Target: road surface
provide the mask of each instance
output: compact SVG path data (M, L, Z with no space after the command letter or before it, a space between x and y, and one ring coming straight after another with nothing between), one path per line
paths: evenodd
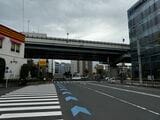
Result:
M160 120L160 90L158 89L139 87L125 85L109 84L106 82L70 82L65 82L55 82L52 84L37 85L29 86L16 90L0 97L0 119L19 120L23 119L24 120L44 120L42 119L49 120Z

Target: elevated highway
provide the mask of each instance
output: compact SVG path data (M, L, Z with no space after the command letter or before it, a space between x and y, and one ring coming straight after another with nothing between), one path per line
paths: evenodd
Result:
M71 39L59 38L43 36L36 36L26 35L25 46L25 58L39 58L58 59L78 60L83 60L100 61L114 63L120 59L126 61L124 60L131 61L127 58L123 59L121 57L125 54L129 54L130 50L130 46L126 44L121 44L104 42L90 41L79 40L75 39Z

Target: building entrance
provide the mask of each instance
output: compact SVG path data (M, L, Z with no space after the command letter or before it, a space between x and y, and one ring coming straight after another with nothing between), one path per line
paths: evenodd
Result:
M0 58L0 81L1 83L4 77L5 71L5 65L6 67L5 60L2 58Z

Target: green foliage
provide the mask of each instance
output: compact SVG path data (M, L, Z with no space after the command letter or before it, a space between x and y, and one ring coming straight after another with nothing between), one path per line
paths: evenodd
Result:
M100 79L104 77L103 76L105 75L105 73L104 69L100 69L96 68L97 75L98 75Z
M21 66L20 75L21 80L22 79L26 79L28 77L29 73L29 68L30 68L28 64L24 64Z
M83 74L85 75L83 76L87 76L89 74L89 70L87 68L85 69Z
M34 78L34 77L38 77L38 68L34 65L33 64L30 68L31 77Z
M67 78L70 78L72 75L70 71L69 71L67 73L66 71L63 75Z

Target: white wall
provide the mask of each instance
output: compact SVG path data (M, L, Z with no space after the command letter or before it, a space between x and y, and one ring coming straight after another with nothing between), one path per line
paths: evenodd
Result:
M5 73L5 79L8 78L14 79L18 79L19 77L21 66L25 63L27 63L27 59L24 59L24 43L21 43L20 47L20 51L19 53L11 51L11 43L10 38L6 37L4 38L6 39L4 39L2 44L2 48L0 48L0 58L1 58L5 59L6 65L7 68L8 66L9 70L8 69L9 73Z
M55 61L52 59L48 59L48 72L53 74L54 76L55 72Z
M78 69L77 71L77 61L76 60L72 60L71 63L71 74L74 75L72 74L77 73Z

